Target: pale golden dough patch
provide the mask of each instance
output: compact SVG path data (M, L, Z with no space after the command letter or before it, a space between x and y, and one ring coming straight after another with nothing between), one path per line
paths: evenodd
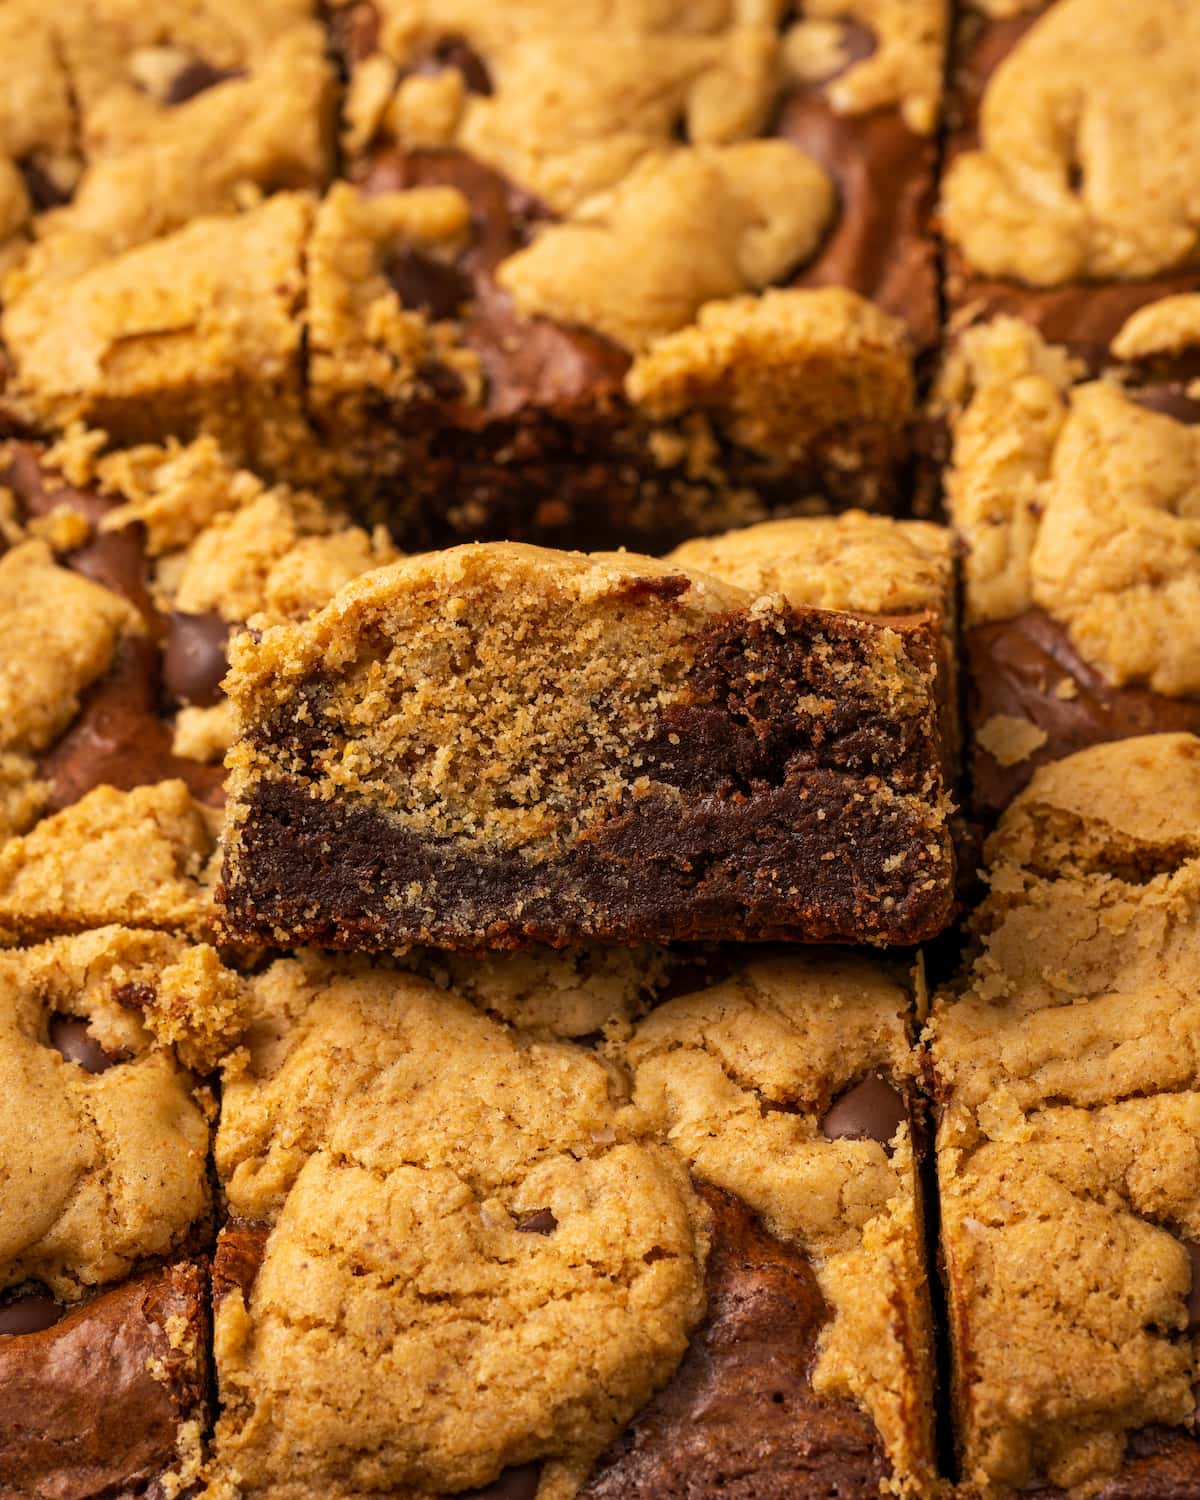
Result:
M913 1391L928 1388L932 1359L916 1170L908 1124L899 1126L890 1154L876 1141L828 1140L819 1125L836 1092L878 1068L904 1089L914 1078L915 1060L908 1043L909 993L886 966L853 956L813 956L759 960L716 987L665 1004L646 1017L622 1052L634 1076L634 1103L702 1178L737 1195L763 1216L775 1233L800 1245L810 1258L833 1317L823 1332L812 1382L818 1393L854 1399L871 1413L906 1494L914 1483L919 1494L934 1481L929 1412L913 1411Z
M504 1466L544 1457L583 1469L675 1366L703 1309L704 1217L678 1158L626 1125L618 1078L595 1054L511 1032L416 975L315 959L279 962L253 983L253 1016L245 1050L228 1061L216 1158L233 1214L271 1223L265 1258L247 1299L231 1293L216 1308L216 1349L223 1407L217 1430L214 1478L229 1491L338 1496L384 1487L418 1495L489 1483ZM548 1234L519 1232L524 1216L548 1207L556 1223Z
M38 778L36 762L30 756L17 752L3 750L0 754L0 840L22 833L34 822L43 807L48 791L47 784Z
M1200 83L1200 10L1189 0L1058 0L1032 26L992 76L985 93L980 121L981 147L952 161L943 187L942 222L975 271L1041 285L1058 285L1079 279L1148 277L1188 262L1200 241L1200 147L1194 127L1194 102Z
M690 323L705 303L763 288L806 259L816 245L834 207L830 180L810 159L783 141L753 141L734 145L648 155L611 190L583 201L572 219L545 227L530 246L503 261L496 276L526 316L544 315L565 323L582 323L634 352Z
M945 528L931 523L899 521L852 510L832 518L784 519L681 544L669 556L686 568L709 573L752 594L782 593L790 604L874 614L897 614L944 609L954 580L953 540Z
M1184 293L1159 299L1140 308L1127 319L1111 344L1111 351L1119 359L1132 360L1165 354L1177 354L1200 345L1200 294Z
M274 619L301 618L328 601L349 580L398 556L383 532L373 535L348 525L313 497L281 487L266 491L238 509L220 514L193 540L171 569L174 608L189 614L219 613L229 623L241 623L263 612Z
M59 566L45 542L31 539L0 557L0 638L5 646L0 662L0 749L30 751L42 750L66 727L78 708L80 693L109 667L121 633L140 629L140 619L128 603L112 592Z
M75 118L69 80L57 51L48 8L32 0L8 0L0 9L0 55L13 59L20 58L21 66L11 68L0 98L0 244L27 228L35 210L20 168L31 163L61 191L70 191L81 168L75 135Z
M146 427L154 416L162 428L200 425L244 448L247 432L269 411L276 428L274 441L287 445L293 403L298 401L304 249L312 219L313 201L305 194L280 193L241 216L199 218L172 234L93 266L90 257L63 257L49 273L31 282L21 269L7 278L1 330L19 371L15 391L46 421L58 425L105 415L111 405Z
M0 1192L0 1287L38 1279L62 1297L80 1296L86 1288L124 1277L143 1257L167 1254L187 1241L209 1208L206 1168L208 1133L203 1095L143 1023L139 1009L121 1003L118 993L124 986L163 987L185 947L177 938L110 927L31 949L0 954ZM47 1043L50 1018L54 1012L90 1020L90 1029L108 1052L130 1052L130 1059L96 1075L65 1059Z
M176 716L172 747L173 755L208 763L220 762L236 739L237 730L234 704L223 696L219 703L209 708L186 706L180 709Z
M1154 1422L1191 1426L1194 1351L1182 1332L1191 1274L1180 1233L1200 1240L1200 899L1200 738L1174 733L1097 746L1041 769L1005 813L987 848L989 895L973 919L978 944L960 984L937 998L928 1034L942 1108L938 1137L939 1178L953 1322L967 1380L961 1416L968 1495L1029 1484L1036 1476L1089 1495L1121 1462L1128 1434Z
M561 214L573 214L589 195L615 187L643 159L682 138L693 145L707 146L748 139L763 129L781 81L775 24L780 7L775 0L749 5L669 3L550 6L540 2L498 6L479 0L425 0L418 4L383 5L376 66L353 71L347 102L353 140L366 139L384 116L390 132L405 144L457 145L523 185ZM424 84L405 84L390 108L386 100L398 72L449 35L465 37L488 68L492 93L485 95L435 85L436 101Z
M929 135L936 128L941 106L942 77L948 13L944 0L801 0L801 16L784 37L784 59L804 78L809 76L803 62L812 55L813 41L828 35L827 29L850 16L869 29L876 40L871 56L854 63L828 85L827 96L836 111L854 115L897 105L908 128L918 134Z
M1014 320L1002 319L966 333L946 386L953 411L954 448L946 486L952 518L965 540L968 622L1005 618L1036 604L1066 625L1078 650L1114 684L1143 682L1164 695L1184 696L1200 692L1200 430L1140 406L1114 382L1100 380L1072 387L1066 357Z
M914 396L910 349L903 325L863 298L841 288L769 289L760 296L737 296L702 305L691 325L653 340L634 360L625 383L631 402L655 420L669 420L697 410L707 412L734 442L783 460L802 460L813 440L838 432L843 425L878 427L899 437L912 417Z
M212 908L212 887L217 877L216 836L218 816L194 801L183 781L166 781L128 791L99 786L63 811L42 820L29 833L0 844L0 936L24 941L109 924L179 930L199 936L207 930Z
M96 265L115 254L177 230L194 218L244 208L277 187L321 187L331 171L333 81L320 26L309 24L295 27L265 47L248 74L206 90L179 106L162 105L132 83L105 95L87 116L93 155L70 203L43 216L37 225L38 241L27 262L30 274L54 278L62 261Z
M1027 759L1047 742L1048 736L1046 732L1027 718L1018 715L996 714L987 719L976 732L975 739L1001 766L1010 767Z

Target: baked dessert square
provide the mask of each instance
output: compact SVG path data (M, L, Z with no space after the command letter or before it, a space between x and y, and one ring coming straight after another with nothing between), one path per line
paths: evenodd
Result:
M0 1184L4 1208L0 1240L0 1475L5 1496L177 1495L198 1478L208 1393L208 1253L213 1229L207 1158L213 1095L189 1069L210 1069L215 1051L227 1046L237 998L212 952L164 935L111 927L25 950L0 953Z
M245 941L400 951L417 942L462 949L690 939L784 939L914 943L941 931L953 913L954 858L950 831L955 699L948 654L954 567L948 533L934 526L857 515L773 523L686 546L662 561L626 553L586 555L512 544L477 544L403 561L358 580L308 621L237 638L226 686L240 718L230 773L221 899L225 931Z
M1084 379L1080 365L1022 321L1004 316L963 333L942 377L953 445L945 481L948 515L965 543L964 634L972 789L977 808L994 813L1027 781L1034 768L1094 743L1155 732L1200 729L1200 424L1200 404L1188 394L1187 363L1200 317L1200 299L1192 295L1148 304L1120 330L1121 378Z
M421 547L480 537L598 548L623 539L656 551L687 536L812 508L894 507L910 440L912 355L932 348L938 327L932 239L928 224L945 28L942 0L887 7L808 0L798 7L672 4L379 3L333 5L332 34L348 68L342 139L351 184L337 184L319 213L311 262L311 415L403 545Z
M1200 74L1200 19L1186 0L1147 0L1132 7L1115 0L966 0L960 9L947 114L946 166L940 189L940 219L948 251L946 285L952 324L998 314L1016 315L1096 368L1107 361L1110 343L1128 317L1147 301L1196 289L1200 266L1200 220L1192 187L1200 161L1191 124L1192 101Z
M607 1500L726 1493L794 1500L931 1494L931 1354L921 1235L909 988L884 966L857 956L762 956L701 991L684 983L640 1023L632 1012L597 1049L496 1019L510 972L529 993L529 959L506 955L475 966L470 1004L454 978L318 955L281 960L251 981L246 1046L226 1062L216 1162L232 1219L222 1230L214 1268L215 1349L220 1402L208 1494L282 1500L392 1493ZM580 984L577 958L541 957L546 988Z
M1126 1499L1189 1495L1200 1488L1200 1447L1196 1426L1200 1308L1200 882L1200 738L1170 733L1097 746L1041 769L1004 815L988 846L989 894L973 920L975 946L959 983L937 998L930 1025L932 1074L938 1103L937 1161L962 1495L994 1500L1016 1494Z

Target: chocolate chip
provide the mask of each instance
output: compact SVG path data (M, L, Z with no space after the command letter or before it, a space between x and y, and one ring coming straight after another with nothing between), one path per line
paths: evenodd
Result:
M172 79L164 100L167 105L175 106L184 103L212 87L235 78L244 77L244 71L221 69L202 59L194 59L186 64Z
M367 0L363 0L346 11L337 13L333 19L333 33L336 47L352 65L362 62L376 50L378 44L379 26L379 16L376 6Z
M384 260L383 270L405 309L420 311L436 320L451 319L472 296L472 282L460 270L411 248L400 248L390 253Z
M904 1097L877 1071L868 1074L837 1098L820 1122L821 1133L828 1139L870 1139L885 1145L891 1141L897 1129L908 1117Z
M42 1291L32 1291L20 1294L0 1306L0 1336L18 1336L42 1331L55 1325L64 1314L64 1309L49 1293Z
M1200 1331L1200 1243L1181 1236L1179 1241L1189 1256L1191 1271L1191 1281L1186 1303L1188 1321L1186 1330L1189 1335Z
M107 1052L89 1030L89 1022L85 1019L56 1013L50 1020L49 1031L50 1044L69 1062L76 1064L91 1074L100 1074L124 1060L125 1054Z
M459 1500L533 1500L540 1482L541 1464L534 1463L507 1468L490 1484L482 1488L461 1493Z
M153 634L161 632L161 622L149 593L145 552L140 527L128 527L117 531L97 532L88 543L64 557L65 564L73 571L105 587L127 599L143 615Z
M551 1210L546 1207L522 1215L517 1221L516 1226L517 1232L524 1233L533 1233L541 1235L550 1235L556 1230L558 1222Z
M27 157L18 164L28 195L36 212L42 212L62 205L70 201L72 191L60 187L49 173L32 157Z
M448 35L438 41L429 56L418 63L416 71L426 73L454 68L460 71L468 91L489 97L494 91L489 71L484 61L465 38L457 35Z
M164 684L175 701L202 707L211 707L221 700L220 684L227 670L227 644L232 629L216 612L196 615L174 612L169 617L164 663Z

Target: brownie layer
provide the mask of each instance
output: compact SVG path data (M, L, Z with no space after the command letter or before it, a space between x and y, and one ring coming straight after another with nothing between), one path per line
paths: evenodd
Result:
M88 1500L107 1495L163 1500L177 1490L161 1481L180 1472L182 1458L196 1459L207 1395L207 1273L199 1263L181 1262L143 1275L98 1295L33 1331L0 1338L0 1487L6 1495L54 1496L56 1500Z
M970 771L973 801L982 813L996 813L1027 784L1037 767L1065 757L1089 745L1141 735L1185 730L1200 734L1200 701L1173 698L1134 686L1114 687L1074 648L1067 629L1042 609L1032 608L1015 617L970 627L964 634L969 719L979 729L998 714L1028 721L1046 738L1035 750L1013 763L1005 765L976 738L972 744Z
M1127 319L1143 305L1167 295L1195 291L1200 283L1200 263L1140 280L1078 281L1058 286L1032 286L1015 280L991 278L977 274L954 242L945 242L945 291L950 315L958 325L1002 314L1017 316L1036 327L1048 342L1063 345L1095 371L1114 362L1109 345ZM946 107L945 161L948 168L959 154L979 147L979 114L986 87L995 71L1054 1L1031 2L1014 15L989 17L969 5L962 8L953 44L950 86Z
M829 1313L808 1260L800 1250L773 1237L741 1200L703 1183L698 1188L713 1217L713 1239L706 1270L707 1313L675 1375L614 1442L580 1492L581 1500L687 1500L718 1493L736 1500L814 1500L836 1494L842 1500L876 1500L890 1469L870 1417L852 1402L816 1396L810 1381L818 1340Z

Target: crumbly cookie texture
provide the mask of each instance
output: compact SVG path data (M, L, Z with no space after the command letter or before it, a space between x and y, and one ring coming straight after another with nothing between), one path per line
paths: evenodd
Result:
M811 441L842 430L850 439L853 428L876 428L884 432L904 432L913 417L914 397L911 351L903 325L864 299L839 287L807 290L770 289L760 297L744 296L706 303L689 326L650 342L631 365L624 388L635 406L654 420L669 420L697 411L711 416L720 431L745 448L786 460L802 460ZM854 463L851 444L847 443L846 465Z
M808 258L818 242L833 207L833 188L821 168L783 141L754 141L647 156L611 190L588 199L570 219L544 227L529 246L501 263L496 278L526 316L543 316L592 328L633 353L644 350L654 339L687 327L706 303L762 289Z
M745 569L746 541L729 542L735 582L638 555L566 553L506 543L480 544L406 560L357 580L309 621L234 641L226 689L238 707L240 733L229 759L231 805L222 894L231 931L337 946L519 946L528 941L664 940L726 936L743 920L757 935L802 929L810 941L852 929L890 942L894 923L933 922L948 858L942 771L953 737L940 690L952 566L945 547L922 611L896 617L814 611L789 594L786 565L764 593ZM833 826L818 808L847 797L861 825L834 838L857 873L850 889L824 856ZM798 585L813 584L805 520L770 534L791 549ZM631 852L660 862L649 902L625 883ZM344 877L364 859L387 879ZM340 845L337 881L328 881L330 839ZM893 525L882 523L881 555L891 555ZM811 546L822 557L829 533L818 525ZM794 819L780 809L791 798L804 805ZM716 928L718 908L735 927ZM781 840L768 860L762 841Z
M168 992L186 944L166 935L110 927L25 950L0 953L0 1179L5 1207L0 1233L0 1288L36 1280L67 1301L100 1284L125 1277L139 1261L187 1247L210 1209L206 1169L208 1142L206 1097L147 1025L160 992Z
M837 1095L863 1078L877 1074L901 1092L912 1082L915 1064L907 1039L910 995L885 967L862 958L817 956L758 959L720 985L658 1007L642 1022L621 1054L633 1074L633 1101L698 1176L751 1204L777 1235L804 1248L832 1314L822 1333L812 1379L817 1394L851 1398L869 1411L892 1463L896 1492L927 1494L935 1482L929 1400L933 1345L926 1300L921 1216L911 1121L901 1120L890 1139L831 1139L824 1123Z
M420 309L405 308L387 272L393 256L416 253L448 268L469 237L470 207L463 195L453 188L431 188L364 196L349 184L334 183L317 212L308 256L308 310L310 377L315 408L340 421L352 414L365 389L395 400L412 396L423 373L434 362L455 373L469 398L479 398L478 358L460 344L455 327L433 324Z
M933 1483L929 1431L930 1347L911 1130L901 1099L913 1080L908 991L886 969L857 958L780 958L752 963L718 986L665 1004L602 1055L499 1023L463 1001L466 966L436 985L410 972L314 956L279 962L252 982L246 1045L227 1060L217 1164L233 1217L217 1256L216 1354L222 1403L208 1493L294 1499L358 1496L385 1485L418 1498L486 1483L519 1468L541 1500L567 1500L585 1487L599 1454L676 1371L702 1316L711 1217L689 1184L691 1173L739 1198L781 1240L810 1261L827 1304L811 1384L818 1397L867 1410L882 1440L894 1494L928 1494ZM492 960L476 1002L511 981L523 992L591 984L573 956ZM832 1107L864 1077L876 1078L894 1113L868 1136L825 1128ZM380 1360L394 1398L379 1404ZM705 1344L716 1375L723 1352Z
M0 47L4 56L23 60L20 69L13 69L0 104L0 270L20 252L35 213L49 201L69 195L80 171L75 115L68 76L57 50L47 9L31 0L9 0L0 11Z
M960 985L938 997L930 1025L930 1048L941 1112L938 1139L939 1181L955 1358L955 1397L966 1494L994 1496L1047 1481L1079 1497L1093 1494L1122 1464L1130 1436L1155 1423L1173 1427L1190 1445L1194 1411L1195 1352L1189 1300L1200 1231L1200 1012L1195 983L1200 947L1200 738L1180 734L1152 736L1096 747L1042 769L1007 812L986 848L990 893L973 921L977 945Z
M940 608L954 584L954 544L946 528L926 522L902 522L852 511L837 517L781 520L681 544L669 556L682 566L715 576L754 595L783 594L792 604L881 615L898 615Z
M103 136L69 203L41 217L26 269L28 275L54 278L63 260L80 270L177 230L194 218L244 209L277 187L320 188L330 173L329 150L332 82L321 29L314 24L296 28L266 49L250 73L235 76L181 106L149 106L148 96L133 86L112 93L92 111L91 131ZM130 105L129 92L147 107L131 118L120 113Z
M32 538L0 556L0 635L5 647L0 663L0 748L11 754L28 754L45 748L75 715L82 691L108 668L122 634L139 632L142 624L133 608L121 597L57 564L47 542Z
M0 843L0 937L25 941L110 924L180 931L200 936L209 930L217 865L216 837L219 815L195 801L182 781L166 781L125 792L101 785L61 812L42 820L28 834Z
M977 272L1047 287L1084 279L1136 279L1184 265L1196 255L1200 236L1200 212L1192 185L1200 168L1200 152L1192 126L1193 100L1200 81L1200 13L1184 0L1147 0L1132 8L1116 0L1058 0L1032 26L989 80L982 106L979 149L961 154L949 167L943 188L942 219L947 234Z
M1010 617L1036 605L1066 626L1077 650L1113 684L1142 683L1167 696L1200 694L1200 428L1145 408L1113 382L1103 380L1072 386L1070 362L1025 325L1008 318L964 333L951 377L962 398L953 418L954 448L946 483L951 516L969 546L965 563L967 621L971 624Z
M92 421L120 442L201 429L217 434L232 453L245 452L252 434L271 457L271 443L287 445L298 417L302 331L303 257L314 202L304 193L280 193L242 215L202 217L173 233L96 264L74 265L69 256L31 279L23 268L9 276L0 328L17 369L12 393L43 421L62 427L74 420Z
M703 1309L704 1221L680 1160L624 1124L620 1080L594 1053L513 1033L416 975L313 959L281 961L254 982L248 1045L227 1062L217 1162L233 1216L266 1226L261 1267L217 1304L215 1343L223 1410L217 1426L213 1494L285 1497L358 1495L382 1486L421 1496L485 1484L506 1467L546 1458L577 1472L674 1368Z

